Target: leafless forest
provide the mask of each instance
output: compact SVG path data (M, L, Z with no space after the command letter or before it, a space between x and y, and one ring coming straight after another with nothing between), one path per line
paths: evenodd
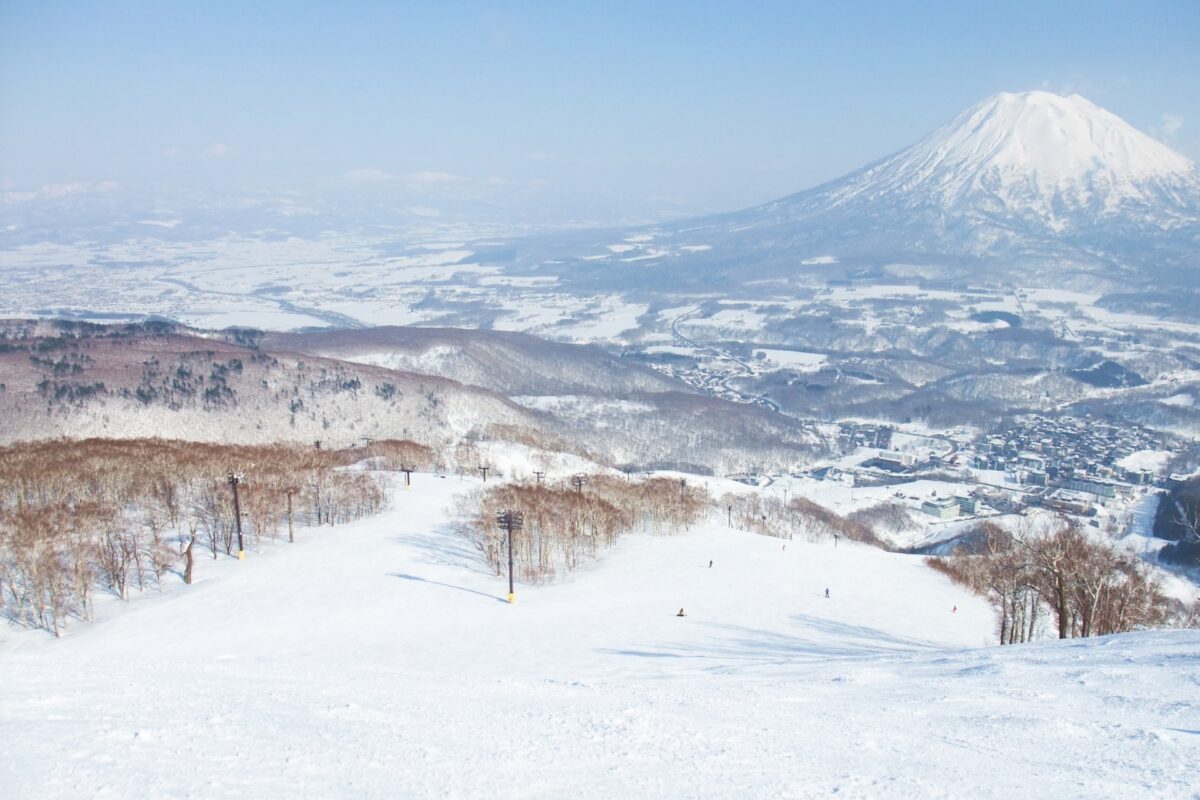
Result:
M706 491L683 480L656 478L634 481L608 475L581 475L550 484L516 483L501 485L463 498L458 514L465 520L464 532L498 575L507 564L506 534L494 521L501 511L521 512L525 521L522 528L513 538L515 571L525 581L548 580L561 571L569 571L600 555L622 535L635 531L667 535L678 533L699 522L710 508Z
M1165 597L1148 569L1131 554L1087 536L1076 524L1065 518L1056 518L1052 527L1036 531L1027 529L1013 533L991 523L981 523L970 549L947 558L931 558L929 564L989 600L996 611L999 643L1013 644L1037 638L1040 625L1049 623L1059 639L1110 634L1170 624L1196 625L1200 620L1200 606L1190 609Z
M231 557L237 552L231 473L238 475L244 539L251 550L284 538L294 542L297 526L336 525L376 513L386 500L383 484L369 471L351 466L371 457L380 468L397 469L406 464L426 468L434 458L429 448L403 441L375 442L370 449L321 450L290 445L234 446L159 440L64 440L0 447L0 612L17 623L58 633L69 618L90 619L97 590L128 599L131 590L160 589L167 574L175 571L190 584L199 558Z

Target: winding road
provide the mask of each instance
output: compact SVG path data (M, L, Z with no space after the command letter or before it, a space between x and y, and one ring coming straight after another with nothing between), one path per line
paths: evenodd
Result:
M701 351L707 351L720 359L724 359L741 367L743 371L738 374L722 374L719 379L719 384L724 391L738 398L742 402L766 407L778 413L782 413L780 405L763 394L756 395L748 394L729 385L730 381L737 377L754 377L756 374L750 364L733 354L710 345L699 343L683 334L679 330L679 324L698 313L702 306L698 305L673 318L670 325L671 333L676 343Z

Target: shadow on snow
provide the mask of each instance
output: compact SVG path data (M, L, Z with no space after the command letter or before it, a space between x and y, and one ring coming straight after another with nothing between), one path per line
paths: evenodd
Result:
M667 645L656 648L607 648L600 651L607 654L643 658L695 658L725 660L746 660L766 662L827 659L834 658L856 658L922 651L935 648L934 643L894 635L875 628L838 622L807 615L795 615L791 620L800 631L789 633L718 623L699 623L717 636L707 642Z
M389 577L393 577L414 582L419 582L452 589L472 594L502 603L507 603L506 599L480 591L457 585L434 580L414 575L402 573L387 573Z

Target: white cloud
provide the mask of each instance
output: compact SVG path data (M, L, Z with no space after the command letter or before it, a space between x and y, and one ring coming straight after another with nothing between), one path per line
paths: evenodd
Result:
M433 188L467 184L472 183L468 179L448 172L432 170L424 170L405 175L397 175L376 167L368 167L350 170L342 175L346 180L358 183L376 183L399 182L414 188Z
M432 216L426 212L441 213L431 204L446 199L468 200L492 196L499 192L531 185L529 182L518 182L501 176L469 177L444 171L428 169L404 174L393 173L379 167L362 167L343 172L342 179L350 183L379 190L398 191L408 195L415 203L413 207L419 216Z
M1184 119L1182 115L1165 111L1161 116L1159 123L1149 127L1148 132L1157 139L1167 142L1173 140L1184 126Z
M347 171L343 177L347 180L358 183L375 183L392 181L397 180L397 176L377 168L360 168Z
M1173 137L1182 129L1184 122L1183 118L1180 114L1167 113L1162 114L1162 121L1161 126L1164 134L1168 139Z
M444 185L464 182L466 179L453 174L439 171L426 170L410 174L405 178L406 182L415 185Z
M46 185L30 191L6 191L3 195L3 201L8 204L40 200L50 200L83 194L112 192L120 187L116 181L103 181L101 182L75 182Z
M205 148L202 152L202 156L209 158L220 158L228 155L231 151L231 147L223 143L214 143Z

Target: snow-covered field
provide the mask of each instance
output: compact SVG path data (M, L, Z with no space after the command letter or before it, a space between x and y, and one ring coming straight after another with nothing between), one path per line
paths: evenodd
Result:
M779 368L790 369L801 372L815 371L826 364L828 358L824 354L790 350L768 349L759 349L754 351L754 358L762 358Z
M446 506L475 483L418 474L413 491L396 491L393 510L358 524L301 532L299 544L269 547L242 562L198 560L198 584L142 597L127 605L105 602L95 625L74 625L63 639L0 627L0 797L495 797L594 798L1003 797L1195 797L1200 722L1200 633L1173 631L1009 648L985 647L993 625L988 608L912 558L853 545L764 538L714 525L674 537L633 536L597 563L555 584L518 588L516 605L504 603L505 581L487 572L451 528Z

